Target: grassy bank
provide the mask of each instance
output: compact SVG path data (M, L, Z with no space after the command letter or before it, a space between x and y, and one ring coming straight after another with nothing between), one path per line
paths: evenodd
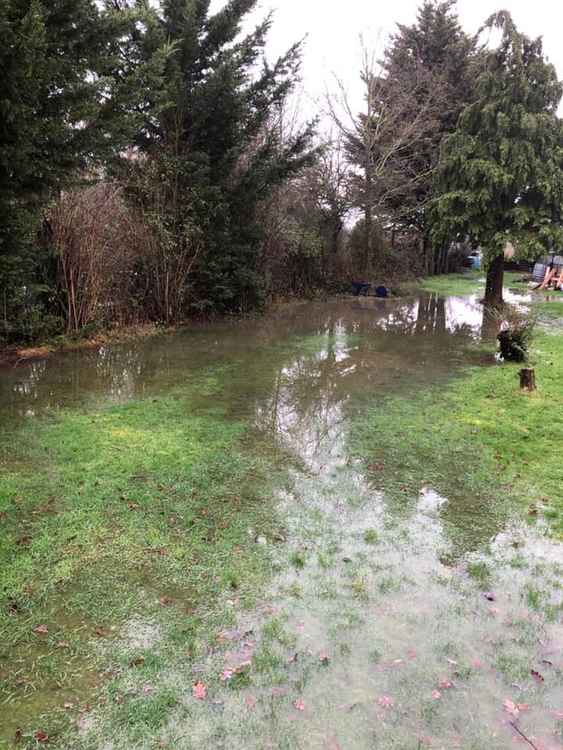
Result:
M258 540L282 537L268 494L280 465L274 451L263 439L258 444L245 425L227 418L220 407L197 406L203 394L211 396L221 383L221 371L211 371L195 385L157 399L149 399L95 411L67 411L11 434L3 432L0 450L0 565L3 575L0 623L1 700L9 718L3 722L0 746L10 746L20 727L29 746L35 746L34 732L41 730L55 742L70 718L78 717L99 687L125 677L130 671L165 669L166 656L145 658L145 650L156 640L172 653L195 657L209 626L228 625L232 615L224 599L235 596L240 608L251 606L269 569L269 558ZM175 703L173 694L161 698L160 714ZM99 671L113 664L110 674Z
M519 391L518 366L505 364L471 369L445 386L421 392L368 403L355 424L353 439L355 453L367 462L372 482L394 498L418 492L423 485L433 487L448 497L469 498L463 505L464 512L472 512L472 506L488 506L493 510L508 501L519 503L523 514L544 515L556 536L563 539L563 466L560 459L563 442L563 411L558 404L563 390L563 335L543 333L537 336L533 351L539 387L533 395Z

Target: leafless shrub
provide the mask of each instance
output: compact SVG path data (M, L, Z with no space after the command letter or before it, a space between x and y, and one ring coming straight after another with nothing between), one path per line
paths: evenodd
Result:
M138 313L133 298L138 263L150 238L147 229L138 220L124 199L122 190L117 184L107 182L64 193L51 209L48 216L58 264L58 284L67 321L67 332L76 333L93 324L129 323L137 321Z

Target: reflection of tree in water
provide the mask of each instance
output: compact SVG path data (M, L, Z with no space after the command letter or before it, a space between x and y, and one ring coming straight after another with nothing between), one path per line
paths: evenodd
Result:
M448 330L443 301L436 297L425 297L420 300L372 306L362 305L352 306L348 303L308 308L307 331L316 335L316 348L307 354L290 351L277 361L269 355L267 362L260 358L251 365L263 372L264 367L271 368L271 384L263 394L253 393L258 427L285 439L298 452L311 456L316 450L322 452L341 443L345 410L351 400L365 395L405 388L420 382L421 372L429 382L450 373L458 357L459 342L469 340L473 332L464 327ZM289 329L295 331L299 325L297 321Z
M285 361L272 362L272 384L269 392L255 399L256 423L259 428L274 435L311 468L326 470L345 462L347 449L346 439L347 411L358 408L357 398L365 393L385 395L394 391L412 388L413 394L421 385L421 375L432 385L443 376L450 376L456 364L460 364L459 347L475 337L474 327L464 323L457 327L448 323L443 299L428 297L415 303L396 305L390 315L355 315L351 322L333 310L314 326L318 339L317 348L308 354L288 355ZM463 480L465 468L458 458L452 465L452 476L449 482L451 491L438 519L441 534L452 545L452 558L483 547L506 523L506 514L488 498L469 493ZM412 498L387 498L388 510L406 520L417 513L417 501Z

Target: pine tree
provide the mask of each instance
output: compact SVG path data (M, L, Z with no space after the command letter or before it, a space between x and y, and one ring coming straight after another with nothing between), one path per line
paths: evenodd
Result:
M437 203L437 234L443 239L468 239L483 248L488 269L486 303L493 305L501 304L505 245L512 243L520 257L535 258L561 235L559 194L561 182L561 128L556 114L562 91L555 69L544 57L541 39L532 40L517 30L509 13L503 11L490 17L484 28L499 28L503 35L497 49L488 52L477 83L477 100L463 111L457 131L444 144L440 170L443 192Z

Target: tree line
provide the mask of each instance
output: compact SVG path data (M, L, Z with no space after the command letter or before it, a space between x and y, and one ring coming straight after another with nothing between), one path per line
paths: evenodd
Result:
M453 0L424 0L412 26L399 26L380 56L364 48L360 75L365 105L359 113L342 83L337 80L313 120L305 123L295 104L303 45L299 41L277 60L267 59L267 38L274 19L269 15L246 35L240 31L258 0L229 0L217 13L209 13L210 0L48 0L5 0L0 6L0 206L0 341L5 344L144 321L173 323L192 315L243 313L263 306L273 295L301 295L347 288L351 279L387 279L400 272L431 274L450 271L464 248L482 246L488 269L487 299L493 303L501 300L504 250L510 243L520 257L533 258L559 246L561 231L563 129L556 113L562 92L555 70L544 57L541 43L520 33L504 10L487 20L483 29L498 29L501 41L493 48L461 29Z

